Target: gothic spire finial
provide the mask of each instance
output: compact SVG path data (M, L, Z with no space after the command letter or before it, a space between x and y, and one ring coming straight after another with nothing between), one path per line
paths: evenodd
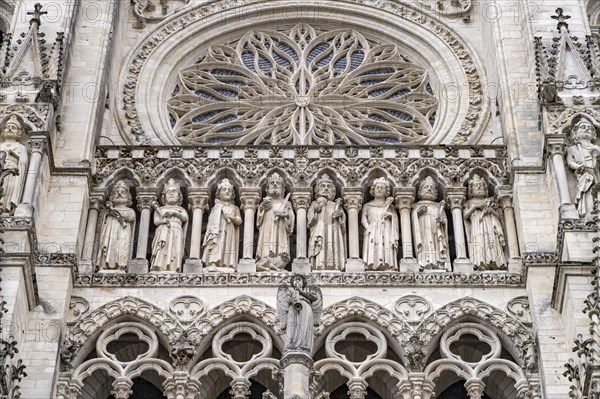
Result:
M563 9L559 7L559 8L556 9L556 15L551 16L551 18L556 20L558 21L557 26L558 31L561 32L563 28L568 31L568 26L569 26L566 20L571 18L571 16L569 15L564 15L563 13Z
M32 15L32 19L30 21L30 26L31 26L35 23L38 28L41 24L40 16L45 15L49 13L46 11L42 11L42 4L38 3L35 3L34 7L34 11L30 12L27 12L27 15Z

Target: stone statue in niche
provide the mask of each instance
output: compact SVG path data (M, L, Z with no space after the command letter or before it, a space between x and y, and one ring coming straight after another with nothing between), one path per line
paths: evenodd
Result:
M307 214L307 225L310 230L308 257L314 271L341 271L345 266L347 256L346 245L346 216L343 209L343 202L341 198L336 200L336 188L332 179L328 175L324 175L316 182L315 193L316 199L312 202Z
M299 352L311 356L314 340L314 330L319 324L322 313L323 300L321 290L316 286L307 284L305 277L301 275L294 275L290 284L283 285L278 289L277 298L277 311L281 325L280 328L285 331L284 348L284 355L290 352Z
M394 206L390 183L384 177L374 180L369 193L375 198L363 206L362 217L362 224L364 228L363 257L367 270L373 270L386 271L398 269L398 254L400 229L398 216Z
M131 208L132 202L132 198L129 186L123 181L118 181L112 188L109 200L106 203L106 211L102 222L99 239L99 246L97 260L97 265L100 270L112 270L125 271L132 254L136 217L135 211Z
M282 271L291 258L290 253L290 237L293 231L295 219L291 202L289 200L289 194L284 198L285 190L284 179L277 173L273 173L268 180L267 195L258 207L257 218L257 225L259 229L259 235L256 255L257 259L257 271Z
M448 224L445 209L445 201L436 202L438 196L437 183L432 177L428 176L420 183L418 193L419 201L413 205L412 216L413 238L415 246L416 257L420 266L426 270L451 270L448 248Z
M217 186L215 203L208 218L208 222L203 244L204 250L202 259L209 272L215 271L232 272L236 270L239 250L239 230L242 220L239 207L235 205L234 201L235 197L235 191L233 186L228 179L223 179Z
M3 179L1 184L4 194L0 199L0 212L6 214L12 214L17 206L20 202L21 196L27 173L28 161L28 155L27 148L19 142L23 131L22 125L17 117L12 115L5 124L1 135L0 152L4 152L6 155L4 162L4 169L11 169L19 172L18 174L8 175Z
M576 203L580 217L590 217L593 209L594 200L597 196L598 189L596 186L600 181L600 177L598 171L598 160L600 156L600 146L593 143L596 137L596 130L592 123L585 118L581 118L573 127L571 134L573 144L567 148L567 162L570 168L574 170L575 175L577 179L577 188Z
M188 215L187 211L181 206L183 199L179 184L174 179L170 179L164 188L162 198L163 206L159 206L158 203L154 203L154 222L157 227L152 245L151 271L164 271L179 272L181 267L182 260L184 253L185 237L187 229Z
M497 205L492 197L487 197L488 193L488 184L480 175L475 174L468 183L468 194L469 198L464 205L464 215L470 258L477 270L485 270L506 269L507 263L504 251L506 244L502 225L500 221L499 213Z

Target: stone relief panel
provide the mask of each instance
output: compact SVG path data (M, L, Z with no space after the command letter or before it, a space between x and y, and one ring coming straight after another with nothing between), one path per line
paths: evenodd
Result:
M204 312L205 306L202 300L192 296L182 296L173 300L169 305L169 312L175 316L183 325L189 325Z
M417 295L406 295L396 301L394 307L395 311L401 315L402 315L405 320L410 323L417 323L423 320L431 311L431 305L429 301L422 297Z

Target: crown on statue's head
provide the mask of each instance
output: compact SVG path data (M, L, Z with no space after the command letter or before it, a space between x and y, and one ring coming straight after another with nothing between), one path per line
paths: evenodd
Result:
M284 183L284 181L282 177L276 172L275 172L268 178L268 182L269 184L271 183L278 182L282 184Z
M175 188L179 190L180 190L180 183L175 180L172 178L168 180L167 184L165 184L165 190L169 188Z
M328 182L333 183L333 181L329 175L328 174L324 174L317 180L317 184L319 184L323 182Z
M128 190L129 190L129 186L122 180L118 180L120 181L116 182L113 188L124 188Z
M12 124L17 126L21 129L22 125L19 119L16 115L12 115L6 122L5 125L7 125Z
M378 178L373 181L373 185L379 184L383 184L389 187L390 185L389 181L384 177L379 177L381 178Z
M226 186L233 187L229 179L225 178L224 179L223 178L219 184L218 184L217 188L220 189Z

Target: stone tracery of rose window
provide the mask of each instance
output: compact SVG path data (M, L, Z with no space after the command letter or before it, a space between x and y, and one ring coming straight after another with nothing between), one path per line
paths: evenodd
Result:
M266 30L255 30L235 41L222 45L212 45L197 62L182 69L167 105L174 135L183 143L194 144L262 145L407 144L422 143L431 135L439 103L433 93L426 69L410 62L395 45L375 42L354 30L319 30L304 23L284 31Z

